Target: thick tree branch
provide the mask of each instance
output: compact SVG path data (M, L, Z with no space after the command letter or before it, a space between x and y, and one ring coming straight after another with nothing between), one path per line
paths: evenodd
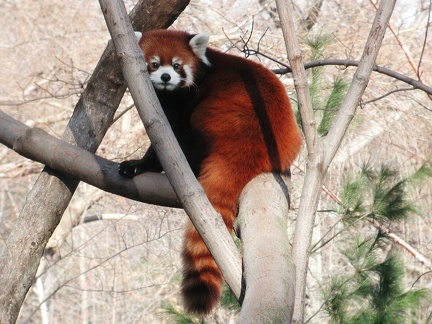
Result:
M308 155L315 154L316 145L318 140L318 137L316 129L317 126L312 107L311 97L309 91L307 77L303 65L302 55L296 34L294 19L291 13L293 10L290 2L282 0L278 0L276 1L278 13L280 17L284 40L287 48L288 58L292 68L294 83L297 94L300 114Z
M178 197L191 220L212 254L218 266L224 275L225 279L235 295L239 298L241 287L241 257L220 215L216 213L205 194L203 189L194 176L176 140L157 98L147 72L143 54L139 46L125 9L123 1L99 0L104 16L118 55L124 76L127 82L138 111L164 170Z
M332 160L355 113L362 96L370 78L382 41L396 1L390 0L388 1L382 1L378 9L368 38L358 67L345 97L330 129L328 134L324 140L324 147L326 148L324 162L324 169L328 168Z
M31 285L46 244L57 225L72 196L78 184L78 180L72 179L54 172L46 167L39 177L28 197L24 207L0 257L0 319L0 323L14 323L26 294ZM97 66L84 92L76 106L72 117L62 138L68 142L94 152L99 145L112 120L114 114L126 89L117 60L111 46L108 46ZM168 27L188 4L190 0L142 0L136 6L131 14L134 26L138 30L145 30Z
M246 289L241 312L237 323L290 323L294 308L295 267L291 257L291 250L287 233L287 218L288 210L287 189L280 175L275 175L268 173L260 175L247 184L241 195L239 203L239 213L236 221L239 235L242 241L243 252L244 278Z
M170 207L182 207L166 176L158 173L146 173L131 179L124 178L118 175L118 164L95 155L90 152L53 137L41 129L29 127L0 111L0 142L20 154L28 158L41 163L56 171L92 185L105 191L131 199L147 203Z

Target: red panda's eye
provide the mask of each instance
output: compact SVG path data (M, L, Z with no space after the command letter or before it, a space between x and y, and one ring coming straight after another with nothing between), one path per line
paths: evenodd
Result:
M158 69L159 67L159 63L155 62L152 62L151 65L152 69Z
M179 71L181 67L182 66L178 63L174 63L173 66L173 67L175 71Z

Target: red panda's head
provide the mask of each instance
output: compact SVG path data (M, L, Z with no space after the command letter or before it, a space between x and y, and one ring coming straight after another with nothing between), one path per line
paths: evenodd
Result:
M140 46L143 51L152 83L156 89L172 91L176 89L189 87L193 85L201 62L210 65L206 55L206 51L209 38L208 34L203 33L195 35L191 35L185 32L168 30L154 30L142 34L136 33Z

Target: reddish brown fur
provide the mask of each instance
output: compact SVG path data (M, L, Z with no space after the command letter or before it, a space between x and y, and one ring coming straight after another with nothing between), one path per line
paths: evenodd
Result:
M172 59L174 56L182 58L184 64L192 66L199 66L199 60L193 52L190 47L186 46L189 41L189 35L186 33L179 33L163 30L163 33L160 33L160 30L154 30L144 34L140 41L140 46L143 50L146 59L153 57L155 55L159 56L161 60L161 65L170 64ZM157 37L157 41L152 37L153 35ZM148 65L148 68L151 72L151 65ZM173 51L175 48L175 54Z
M230 232L235 218L239 196L244 187L253 178L263 172L287 171L301 148L301 138L286 91L277 77L270 71L261 65L242 58L207 49L207 55L211 66L199 87L199 102L192 114L192 127L201 133L210 148L209 154L202 162L198 178L214 208L221 214ZM223 278L213 259L194 227L190 224L186 231L183 255L184 263L184 278L182 290L186 310L197 313L208 313L218 302L220 295ZM199 61L188 45L190 36L184 32L164 31L159 39L155 40L148 33L143 36L141 46L148 55L158 55L168 60L175 56L180 57L196 69Z

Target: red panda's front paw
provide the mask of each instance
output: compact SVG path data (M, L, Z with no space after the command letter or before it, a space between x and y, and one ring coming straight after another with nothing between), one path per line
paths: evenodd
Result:
M118 169L118 173L123 177L128 178L132 178L137 175L143 172L140 167L140 160L132 160L128 161L125 161L120 163Z

